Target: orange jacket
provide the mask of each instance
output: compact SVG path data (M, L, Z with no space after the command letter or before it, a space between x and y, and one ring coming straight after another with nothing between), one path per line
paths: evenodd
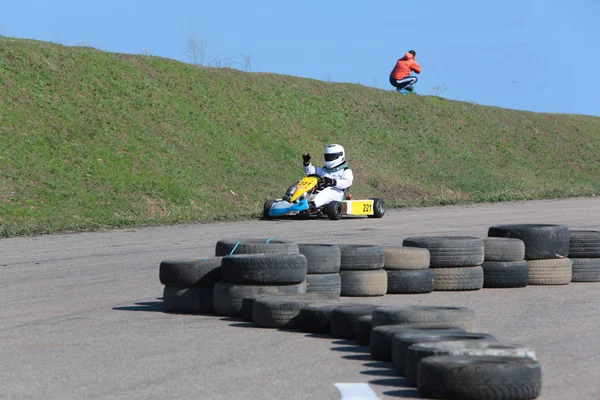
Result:
M414 56L410 53L406 53L403 58L399 59L396 64L394 68L390 74L390 78L398 80L404 78L409 75L413 71L418 74L421 72L420 66L418 64L414 59Z

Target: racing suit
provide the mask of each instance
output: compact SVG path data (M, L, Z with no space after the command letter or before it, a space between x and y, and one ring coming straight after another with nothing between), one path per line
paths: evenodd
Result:
M336 185L327 187L323 189L314 197L313 201L316 208L321 207L333 201L340 201L344 200L344 190L350 187L353 182L353 175L352 170L348 167L345 161L341 166L331 169L324 167L314 167L310 162L308 166L304 166L304 171L306 175L312 174L316 174L322 177L328 177L336 180Z

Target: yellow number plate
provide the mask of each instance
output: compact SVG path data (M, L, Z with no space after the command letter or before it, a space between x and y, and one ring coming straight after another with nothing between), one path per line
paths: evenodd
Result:
M354 200L350 201L347 201L347 214L354 215L373 215L373 200Z

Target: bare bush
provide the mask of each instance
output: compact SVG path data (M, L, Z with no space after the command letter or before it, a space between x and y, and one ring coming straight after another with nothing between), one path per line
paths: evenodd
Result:
M446 92L447 88L444 82L433 87L432 88L433 91L435 96L439 96L445 92Z
M248 53L240 53L240 56L242 59L244 67L244 70L247 72L251 72L252 70L252 66L251 64L253 55L252 57L252 55L249 51Z
M191 31L188 36L187 46L186 51L188 57L191 63L195 65L204 65L206 50L206 41L199 36L196 31Z

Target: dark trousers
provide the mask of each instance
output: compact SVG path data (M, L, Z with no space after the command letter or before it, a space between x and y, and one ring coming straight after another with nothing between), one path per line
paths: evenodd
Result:
M390 76L389 82L390 80L390 84L398 89L404 89L407 87L414 85L417 81L418 80L416 76L412 76L410 75L398 80L391 78Z

